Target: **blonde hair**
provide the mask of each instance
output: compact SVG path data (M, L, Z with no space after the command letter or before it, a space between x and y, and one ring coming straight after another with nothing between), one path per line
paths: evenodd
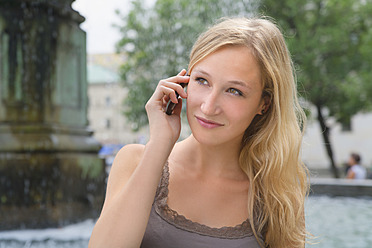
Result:
M250 188L248 196L248 209L250 217L250 223L258 241L262 238L264 242L260 242L262 247L305 247L307 233L305 227L304 204L309 188L307 176L308 172L300 158L300 151L306 118L303 111L298 102L293 64L282 34L278 27L271 21L266 18L235 18L229 19L225 18L202 34L195 43L190 55L189 74L196 64L210 54L226 46L245 46L249 48L259 63L262 75L263 97L269 99L270 106L264 115L257 115L247 129L243 138L239 161L242 169L248 176L250 183Z

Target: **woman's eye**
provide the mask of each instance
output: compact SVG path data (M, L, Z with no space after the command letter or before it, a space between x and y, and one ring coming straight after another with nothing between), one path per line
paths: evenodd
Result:
M203 78L196 78L196 82L201 85L208 85L208 81Z
M229 93L234 94L232 95L242 96L243 94L241 91L233 88L230 88L226 91Z

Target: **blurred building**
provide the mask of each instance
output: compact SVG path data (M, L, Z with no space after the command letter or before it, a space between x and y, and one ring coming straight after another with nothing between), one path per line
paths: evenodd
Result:
M89 103L88 114L89 126L94 132L94 136L105 148L100 152L109 153L112 149L115 154L117 149L126 144L131 143L144 143L147 139L148 133L146 128L137 132L133 132L131 128L131 124L127 122L123 113L124 109L123 105L123 101L128 91L123 86L118 71L119 66L124 62L125 58L123 55L113 54L94 54L88 55L87 68L88 91Z
M333 149L335 162L339 169L340 176L343 176L344 165L347 161L351 152L356 152L360 154L362 159L361 164L371 171L372 169L372 113L361 113L355 115L351 120L351 130L344 130L341 124L337 123L332 120L327 121L330 127L331 125L330 138ZM314 117L309 119L303 142L302 157L305 163L309 168L319 172L321 174L331 176L329 159L326 152L322 135L322 131L317 121Z

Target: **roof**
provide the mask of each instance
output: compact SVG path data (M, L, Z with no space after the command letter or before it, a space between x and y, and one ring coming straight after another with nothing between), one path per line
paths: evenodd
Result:
M87 80L89 84L108 83L116 83L120 81L120 77L119 76L116 72L102 66L96 64L88 63L87 68Z

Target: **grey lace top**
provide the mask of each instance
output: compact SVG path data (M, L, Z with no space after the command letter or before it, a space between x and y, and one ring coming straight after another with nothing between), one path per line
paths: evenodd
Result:
M202 248L258 248L260 247L253 233L248 220L234 227L213 228L190 220L179 214L175 211L169 208L167 204L169 177L169 172L168 163L164 167L162 177L158 187L148 223L141 246L141 248Z

